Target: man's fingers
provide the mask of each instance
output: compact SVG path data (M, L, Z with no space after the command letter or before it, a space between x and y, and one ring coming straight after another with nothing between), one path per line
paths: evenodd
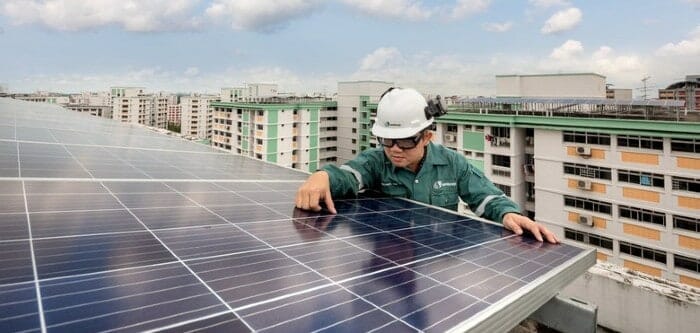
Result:
M528 229L538 241L542 242L543 240L542 235L540 231L539 225L535 223L529 223L528 225Z
M506 226L512 231L518 235L521 235L523 232L522 228L519 226L517 222L510 220L509 220Z
M313 191L310 193L309 200L309 209L313 210L314 211L320 211L321 207L319 203L320 201L320 193L317 191Z
M337 212L334 206L334 203L332 199L330 190L327 190L325 193L324 197L324 201L328 210L332 213L335 214L337 214Z
M544 229L543 232L542 232L548 242L556 244L557 243L559 243L559 241L555 234L550 231L546 229Z

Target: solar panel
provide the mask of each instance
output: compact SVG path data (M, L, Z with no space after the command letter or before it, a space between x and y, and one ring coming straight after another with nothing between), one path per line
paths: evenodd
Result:
M514 326L595 262L594 252L569 245L541 244L530 238L515 235L499 226L398 198L362 198L336 201L337 215L299 211L293 207L295 190L307 176L300 172L158 134L136 126L99 119L42 105L0 99L0 124L0 147L0 295L0 332L153 331L245 331L436 332L450 330L502 331Z

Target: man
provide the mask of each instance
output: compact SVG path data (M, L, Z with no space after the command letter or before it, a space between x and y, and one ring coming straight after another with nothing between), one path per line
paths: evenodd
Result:
M456 210L460 198L467 203L476 215L502 223L505 228L521 235L527 229L539 241L558 243L557 237L543 226L520 214L520 209L477 169L470 165L463 156L431 141L433 134L431 130L435 117L445 113L438 103L427 102L421 94L412 89L392 88L383 94L379 101L376 119L371 132L377 137L383 148L371 149L362 152L353 160L339 167L328 165L311 175L298 190L296 197L296 207L306 210L320 211L322 201L331 213L336 213L332 198L354 196L366 189L372 189L391 196L407 198L437 206Z

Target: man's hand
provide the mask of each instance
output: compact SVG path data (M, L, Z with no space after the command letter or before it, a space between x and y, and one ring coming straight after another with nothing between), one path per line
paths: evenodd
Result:
M519 235L523 234L523 229L530 231L537 240L541 242L543 241L543 235L547 241L555 244L560 242L555 235L544 226L533 221L527 217L514 213L508 213L503 216L503 224L505 228L510 230Z
M304 184L297 191L295 203L297 208L319 212L321 209L320 202L323 201L326 205L327 209L333 214L337 214L332 199L330 189L330 183L328 174L324 171L317 171L310 176Z

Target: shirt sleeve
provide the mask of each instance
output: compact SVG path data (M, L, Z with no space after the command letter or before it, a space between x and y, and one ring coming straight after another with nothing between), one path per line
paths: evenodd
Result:
M375 149L369 149L362 152L354 159L344 164L339 167L335 165L326 165L320 169L326 171L329 175L331 190L331 194L333 198L357 196L358 193L368 188L373 188L377 182L381 177L381 171L384 163L383 158L383 151Z
M509 198L488 179L485 176L482 172L474 167L465 160L458 164L463 164L462 171L458 182L459 186L459 192L461 199L467 203L472 211L478 216L497 222L502 222L503 216L507 213L516 213L520 214L520 207Z

